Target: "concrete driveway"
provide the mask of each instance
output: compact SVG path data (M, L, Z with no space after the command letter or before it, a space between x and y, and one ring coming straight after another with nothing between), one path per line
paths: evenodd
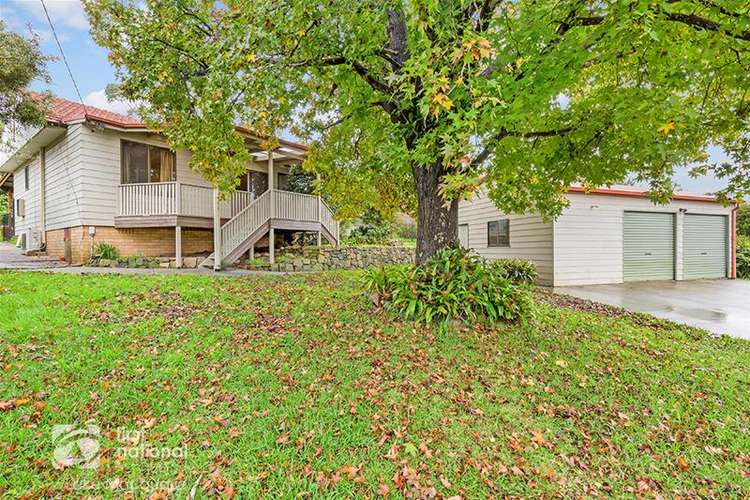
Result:
M736 337L750 339L750 280L714 280L669 281L659 282L636 282L607 285L594 285L567 287L557 287L553 291L624 308L631 311L648 313L661 318L702 328L717 334L726 334Z
M7 242L0 242L0 269L42 269L62 267L66 266L66 263L57 258L45 256L26 256L22 254L22 250Z

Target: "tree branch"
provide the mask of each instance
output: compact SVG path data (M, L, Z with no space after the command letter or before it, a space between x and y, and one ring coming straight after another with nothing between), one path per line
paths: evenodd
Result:
M681 23L696 29L700 30L717 32L733 38L746 41L750 41L750 31L735 33L712 20L694 14L690 14L667 12L660 12L666 20ZM591 16L589 17L576 17L570 27L577 26L595 26L603 23L608 16Z
M388 49L393 54L395 59L399 66L403 66L410 56L407 39L407 27L402 13L395 10L389 9L387 13L388 17L388 28L389 44Z
M542 138L560 136L564 136L576 129L573 127L565 127L563 128L539 131L528 131L524 132L516 131L510 131L502 129L476 157L470 163L471 168L477 167L486 161L493 152L493 145L507 137L512 137L528 139L535 138Z

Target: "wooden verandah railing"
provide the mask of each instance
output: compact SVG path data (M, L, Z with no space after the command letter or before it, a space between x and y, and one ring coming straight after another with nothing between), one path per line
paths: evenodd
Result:
M250 192L236 191L227 199L222 200L213 188L179 182L128 184L118 186L118 217L156 217L167 216L213 218L214 238L214 253L211 257L215 269L220 269L222 265L235 260L265 234L269 233L269 248L271 260L274 254L273 236L275 228L298 230L317 231L320 239L321 233L338 245L340 227L328 205L318 196L304 194L275 189L270 189L256 198ZM177 261L181 261L181 226L176 222L176 235Z
M118 186L118 216L152 216L171 215L213 218L213 188L193 184L178 182L163 182L161 183L124 184ZM246 191L235 191L229 199L220 201L220 218L225 219L230 219L251 203L253 199L253 194Z

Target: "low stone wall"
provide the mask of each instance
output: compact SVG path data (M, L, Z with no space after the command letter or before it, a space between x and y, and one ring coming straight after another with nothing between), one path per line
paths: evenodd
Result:
M386 247L319 247L311 246L309 247L288 247L278 252L275 263L251 264L243 266L252 269L257 269L284 272L299 271L319 271L343 269L359 269L391 264L404 264L413 263L415 252L414 248L392 246Z
M175 257L122 257L117 259L104 259L94 258L87 264L92 267L132 268L177 268ZM182 268L197 268L201 262L206 258L204 257L183 257Z

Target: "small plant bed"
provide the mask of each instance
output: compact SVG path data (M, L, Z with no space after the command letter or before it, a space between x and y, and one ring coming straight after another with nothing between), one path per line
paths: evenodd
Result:
M193 275L72 275L0 271L0 367L0 496L10 498L232 498L434 498L573 498L578 496L628 498L746 498L750 491L750 341L720 337L670 323L650 323L628 315L535 297L526 315L512 322L458 323L448 328L401 320L386 312L375 313L362 285L362 272L351 271L237 278ZM80 435L97 443L86 468L65 458ZM58 425L73 426L60 435Z
M528 288L537 276L535 268L530 262L518 260L504 260L488 261L458 247L439 252L426 262L416 266L405 265L386 267L370 270L365 274L364 281L376 306L381 306L400 317L428 323L457 320L469 322L491 322L501 320L511 321L521 318L529 311L531 299Z

